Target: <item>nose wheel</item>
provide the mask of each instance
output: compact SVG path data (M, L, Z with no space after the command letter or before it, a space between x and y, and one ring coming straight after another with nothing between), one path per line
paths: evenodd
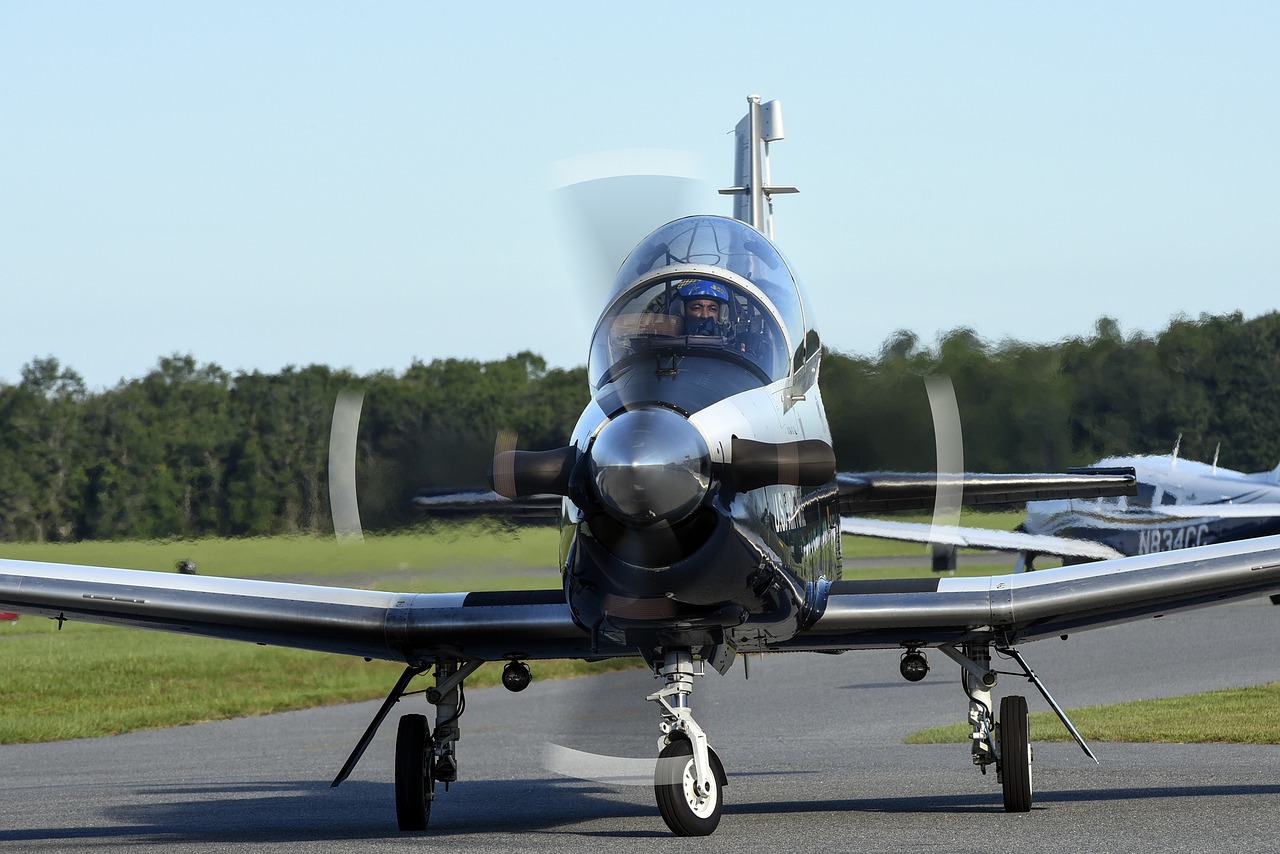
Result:
M689 703L694 675L700 675L688 649L667 650L659 673L666 681L666 686L646 699L659 703L663 711L659 744L660 752L654 775L655 799L664 822L677 836L707 836L717 828L723 811L722 792L728 781L719 758L709 745L706 734L693 718Z
M717 828L723 810L720 785L713 772L707 787L699 786L692 745L687 739L678 739L668 744L661 751L655 772L655 795L660 814L669 828L678 836L707 836Z

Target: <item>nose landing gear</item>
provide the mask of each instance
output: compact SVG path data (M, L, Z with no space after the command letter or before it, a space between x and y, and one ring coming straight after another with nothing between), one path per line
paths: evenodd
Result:
M722 789L728 784L720 759L709 746L706 734L693 718L689 703L695 672L693 659L689 649L666 651L660 672L668 684L646 699L660 703L662 710L661 736L658 743L660 751L654 778L655 796L659 811L668 827L678 836L703 836L711 834L719 824L723 809Z

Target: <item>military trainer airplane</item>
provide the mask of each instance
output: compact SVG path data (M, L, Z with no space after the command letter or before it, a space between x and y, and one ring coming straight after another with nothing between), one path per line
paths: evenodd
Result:
M1009 656L1057 709L1020 650L1029 641L1280 590L1280 539L1261 540L1014 575L865 582L841 580L840 515L885 509L931 506L942 491L967 503L1124 494L1133 489L1130 475L842 474L838 479L818 379L823 342L795 271L771 241L771 195L785 190L768 183L767 143L782 138L779 107L753 96L738 128L734 218L699 214L664 224L639 243L620 267L591 340L587 369L592 395L565 447L540 451L505 450L493 459L494 491L513 500L550 494L559 498L562 586L553 590L440 594L411 594L8 560L0 560L0 607L61 620L78 619L398 661L406 668L335 780L345 779L413 678L431 672L425 696L435 715L402 714L395 747L395 802L401 829L425 829L439 783L458 780L457 744L465 680L485 662L504 662L503 683L517 691L529 684L531 659L643 657L659 683L649 697L661 715L655 794L661 817L677 835L709 835L720 822L729 775L694 714L694 682L709 668L724 674L741 653L902 649L902 675L919 679L930 648L959 664L973 737L967 750L980 770L995 769L1007 811L1029 811L1033 795L1026 699L1013 694L993 705L993 652Z

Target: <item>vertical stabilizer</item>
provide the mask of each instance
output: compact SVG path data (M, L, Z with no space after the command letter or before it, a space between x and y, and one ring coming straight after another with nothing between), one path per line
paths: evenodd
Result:
M748 96L749 110L735 127L735 149L734 186L719 192L734 196L733 217L747 223L769 237L773 238L772 215L772 195L776 193L797 193L796 187L772 185L769 162L769 143L784 138L780 101L775 100L762 104L758 95Z

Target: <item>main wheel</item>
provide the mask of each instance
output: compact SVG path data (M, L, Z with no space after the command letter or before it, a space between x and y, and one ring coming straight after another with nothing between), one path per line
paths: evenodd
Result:
M678 739L670 743L661 751L655 772L655 795L660 814L671 831L680 836L703 836L711 834L718 826L723 808L720 783L713 770L710 791L703 795L696 790L696 775L692 745L688 740Z
M425 715L408 714L401 717L397 734L395 762L395 792L398 827L402 831L419 831L427 828L434 791L434 780L432 774L432 744Z
M1031 808L1033 796L1032 777L1033 752L1030 743L1027 704L1024 697L1015 695L1001 698L998 737L1001 756L1000 768L1005 811L1010 812L1028 812Z

